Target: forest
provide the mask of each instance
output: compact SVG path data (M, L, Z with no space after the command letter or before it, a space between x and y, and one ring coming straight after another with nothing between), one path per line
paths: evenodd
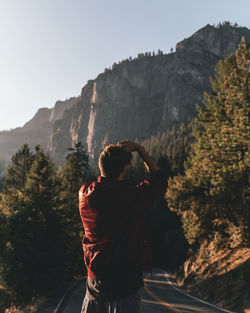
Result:
M164 197L151 207L147 208L145 214L149 224L153 245L153 266L174 270L183 264L187 258L196 253L204 243L215 251L223 246L232 248L249 246L249 173L250 155L249 151L250 75L250 52L243 38L236 52L218 63L215 76L211 80L212 92L204 94L203 106L197 107L198 115L191 123L173 124L168 132L159 133L147 139L138 140L149 152L158 164L168 181L168 188ZM11 162L6 170L0 197L0 311L14 304L25 304L33 297L51 294L55 288L65 282L80 278L85 274L81 244L81 240L84 233L78 210L78 192L83 182L96 179L98 175L97 169L89 167L89 159L84 146L78 141L69 151L63 167L57 166L46 152L38 145L33 153L26 143L12 156ZM135 155L133 159L133 167L126 172L126 179L136 183L148 177L141 160Z

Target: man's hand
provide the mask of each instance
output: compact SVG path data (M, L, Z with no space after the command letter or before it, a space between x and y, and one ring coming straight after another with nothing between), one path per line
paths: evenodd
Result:
M141 146L138 144L134 142L127 140L123 140L125 141L119 141L117 145L124 148L125 151L130 152L138 151L139 150Z
M159 171L159 167L157 165L152 159L144 148L144 147L134 142L127 140L123 141L119 141L117 145L122 147L128 152L132 152L137 151L141 158L142 158L147 169L150 173L155 171Z

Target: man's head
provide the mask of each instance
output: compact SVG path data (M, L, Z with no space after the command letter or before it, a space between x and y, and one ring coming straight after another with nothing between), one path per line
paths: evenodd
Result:
M112 144L105 147L99 158L99 166L101 174L101 176L107 177L109 178L116 179L123 173L125 168L129 165L131 164L132 154L128 152L122 147L115 145Z

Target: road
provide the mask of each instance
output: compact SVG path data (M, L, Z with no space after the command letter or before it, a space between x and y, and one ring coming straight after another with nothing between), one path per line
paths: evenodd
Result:
M174 281L173 277L162 270L154 270L153 273L145 276L144 281L145 285L140 294L141 294L143 313L217 313L229 313L230 311L222 309L191 296L187 295L178 289ZM85 291L84 283L77 286L73 291L60 313L80 313L83 298Z
M144 280L145 285L141 292L141 295L143 307L143 313L164 313L162 312L171 313L224 313L229 313L230 311L220 308L212 304L209 304L204 301L200 300L196 298L186 294L176 286L174 278L169 274L164 271L160 269L153 271L152 275L147 275Z

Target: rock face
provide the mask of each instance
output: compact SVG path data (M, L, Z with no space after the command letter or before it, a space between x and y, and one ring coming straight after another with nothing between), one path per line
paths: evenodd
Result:
M72 146L74 142L81 141L85 146L91 158L95 162L104 144L115 143L119 140L127 138L131 139L148 137L160 131L166 131L174 122L190 121L196 114L196 104L201 104L204 91L210 90L209 76L213 75L215 67L218 61L236 50L242 36L245 36L247 42L250 42L250 29L239 27L233 27L228 25L218 28L207 25L188 38L177 44L175 53L153 55L149 54L139 55L137 59L130 59L114 65L112 70L106 70L95 79L88 82L83 88L79 98L73 98L64 102L57 102L53 109L40 109L31 121L26 124L18 133L33 133L32 143L43 135L43 140L35 143L41 143L51 154L54 159L60 164L64 162L68 147ZM30 142L27 135L27 142Z
M176 50L183 49L191 51L204 51L206 50L221 58L223 58L234 52L243 35L249 43L249 29L242 27L233 27L229 25L222 26L218 28L208 25L207 26L198 31L189 38L184 40L180 42L176 45Z
M177 44L175 53L153 56L145 55L135 60L127 60L100 75L93 81L89 81L87 85L83 88L79 102L75 105L64 115L64 119L58 120L50 138L49 149L57 160L61 161L60 157L64 157L65 145L69 146L75 141L82 141L86 146L91 157L96 159L103 146L109 143L115 143L119 140L126 138L145 138L159 131L167 130L173 122L189 121L196 115L195 104L201 104L204 92L210 89L209 76L213 75L215 66L220 59L235 51L243 34L250 43L250 31L245 28L239 28L228 26L217 28L207 25L189 38Z

